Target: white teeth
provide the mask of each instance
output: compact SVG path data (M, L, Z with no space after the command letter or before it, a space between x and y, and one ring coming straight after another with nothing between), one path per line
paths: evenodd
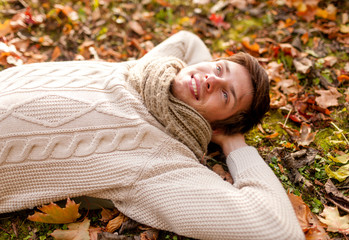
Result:
M197 90L197 88L196 83L194 78L191 79L194 92L195 96L198 97Z

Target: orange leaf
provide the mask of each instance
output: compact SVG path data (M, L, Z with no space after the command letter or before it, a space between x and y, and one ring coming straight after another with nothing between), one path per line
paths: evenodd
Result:
M278 136L279 134L280 133L276 132L270 135L265 136L266 138L271 139L272 139Z
M121 227L122 223L128 220L128 217L124 216L121 212L117 217L109 221L106 227L106 232L111 232L111 233L116 231L117 229Z
M307 31L306 33L304 33L301 37L301 39L304 45L305 44L307 43L309 39L309 35Z
M242 41L242 45L246 48L252 51L257 52L258 52L260 47L258 43L255 43L251 45L249 39L250 38L244 38Z
M57 45L54 49L54 50L51 57L52 59L52 61L54 61L61 55L61 51L59 47Z
M108 209L102 208L101 217L100 221L107 222L114 218L119 212L117 209L110 210Z
M339 77L337 78L339 82L342 82L346 80L349 80L349 76L347 75L339 75L341 76L337 76Z
M1 22L0 25L0 37L2 37L8 34L9 33L13 32L12 31L10 24L10 20L6 20L3 24Z
M76 219L80 217L80 215L78 211L80 204L77 204L73 201L68 198L67 200L66 207L64 208L59 207L58 205L54 203L50 203L49 205L44 205L43 207L39 208L38 209L44 213L38 212L36 212L32 215L28 216L28 220L39 222L47 223L60 224L71 223L76 221Z
M289 193L288 192L288 196L290 200L295 212L300 225L302 229L305 234L307 240L324 239L324 240L329 239L330 239L328 236L321 223L316 216L311 211L309 207L303 202L302 198L293 194Z

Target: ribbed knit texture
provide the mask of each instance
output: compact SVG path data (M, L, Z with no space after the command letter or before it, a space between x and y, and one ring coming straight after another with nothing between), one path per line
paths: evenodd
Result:
M101 198L110 199L119 210L136 221L157 228L175 232L189 237L201 239L256 239L296 240L304 238L290 203L284 190L278 180L254 148L248 147L232 152L227 159L228 166L234 178L234 185L225 182L218 175L199 163L196 156L186 145L169 135L164 127L150 114L141 97L127 82L130 69L136 65L137 61L122 63L82 62L42 63L11 68L0 73L0 213L15 211L73 197L86 195ZM203 56L208 56L207 51L198 37L186 32L181 32L159 46L139 61L171 55L183 59L191 59L187 53L198 53Z
M130 74L128 81L137 91L141 95L145 105L151 114L165 127L168 134L180 141L190 148L199 160L203 157L211 138L211 129L209 123L194 109L183 102L175 98L170 91L171 85L178 73L186 64L178 58L169 57L151 59L139 63L130 69Z

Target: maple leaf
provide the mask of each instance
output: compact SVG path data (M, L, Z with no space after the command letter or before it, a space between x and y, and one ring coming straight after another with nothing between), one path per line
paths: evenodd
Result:
M327 231L335 232L339 232L345 234L349 234L349 215L342 216L342 218L339 214L338 209L337 207L330 207L325 205L324 208L323 212L319 215L323 216L318 219L323 223L327 225Z
M321 96L316 97L315 102L321 107L326 109L327 107L334 106L338 106L338 101L337 99L342 96L342 94L338 92L336 88L332 87L327 87L330 89L328 90L315 90L316 93L320 95Z
M80 215L78 211L80 204L76 204L72 199L71 201L68 197L65 209L58 206L58 205L54 203L50 203L49 205L45 205L38 209L43 212L36 212L32 215L28 216L28 220L39 222L47 223L60 224L71 223L76 221L76 219L80 217Z
M316 215L312 213L310 209L304 202L300 196L297 196L291 193L287 193L296 214L296 216L300 225L302 229L305 234L307 240L314 239L329 239L329 238L321 223L318 219Z
M57 240L90 240L90 236L89 232L90 222L91 221L86 218L83 222L79 223L71 223L67 225L67 226L69 230L62 230L58 229L54 231L51 235L52 236Z
M296 69L296 71L301 73L306 74L309 72L312 67L312 61L310 59L306 58L303 58L298 60L294 58L293 63Z

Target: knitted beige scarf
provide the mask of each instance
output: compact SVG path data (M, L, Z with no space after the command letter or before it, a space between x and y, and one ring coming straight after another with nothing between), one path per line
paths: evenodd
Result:
M177 74L186 64L179 59L172 57L152 59L146 61L142 61L130 69L128 81L136 90L141 96L147 108L152 115L165 127L168 134L180 141L190 148L195 154L198 159L201 159L207 150L207 146L211 138L211 128L209 124L196 110L174 97L170 91L171 85Z

